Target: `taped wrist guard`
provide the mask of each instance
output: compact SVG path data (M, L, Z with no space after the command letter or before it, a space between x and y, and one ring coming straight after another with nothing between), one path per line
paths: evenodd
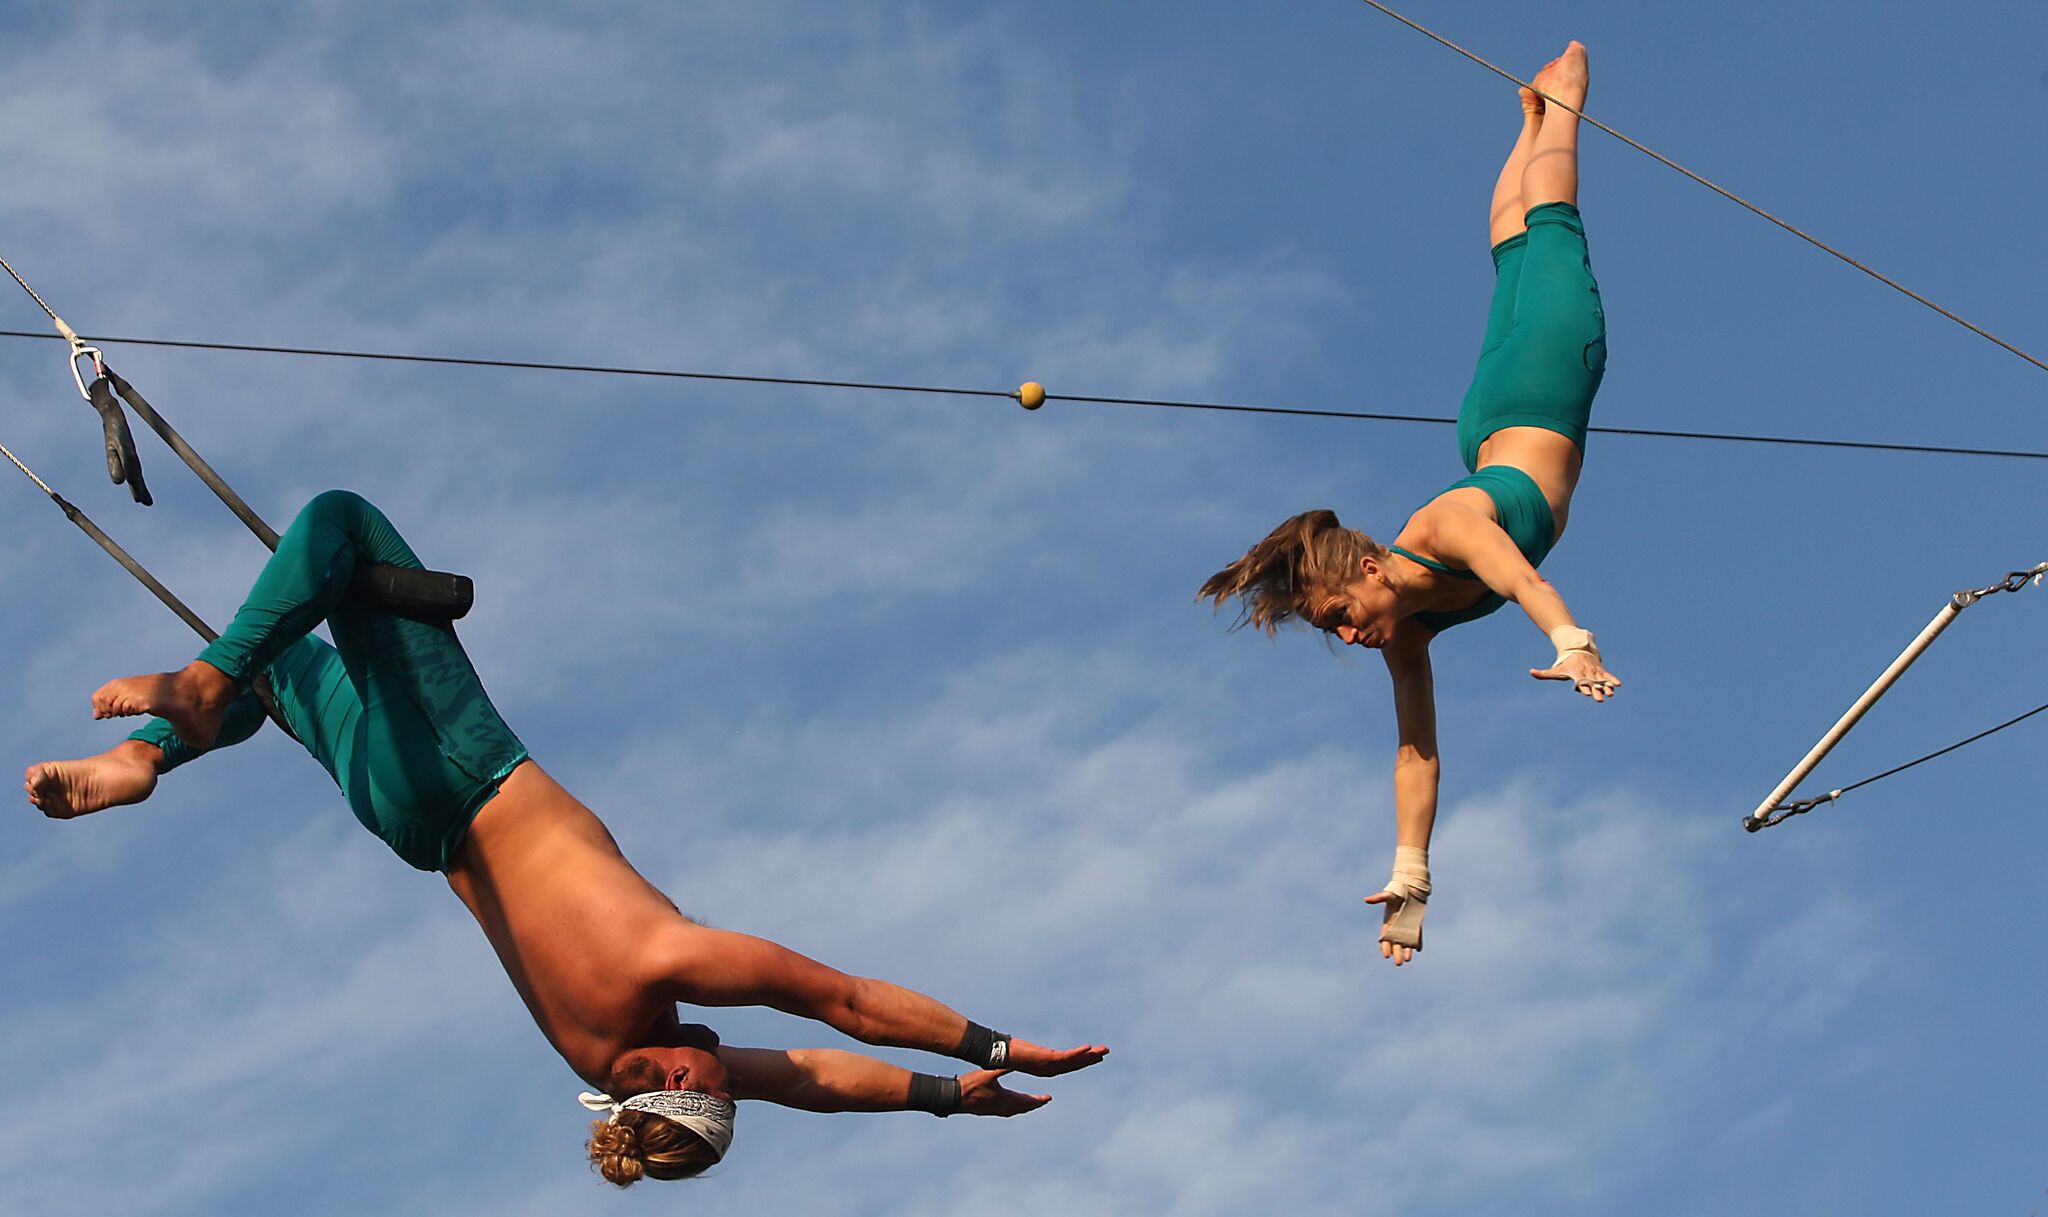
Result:
M1549 637L1558 651L1554 665L1563 661L1567 654L1576 651L1586 652L1598 659L1599 651L1592 632L1575 626L1561 626L1549 631Z
M1007 1069L1011 1036L993 1031L970 1020L961 1039L953 1052L953 1056L983 1068L994 1069Z
M1421 847L1397 846L1391 878L1383 889L1406 899L1426 900L1431 890L1427 850Z
M910 1080L906 1109L926 1111L942 1118L958 1110L962 1100L961 1084L957 1077L913 1073Z
M1389 909L1381 936L1382 941L1416 950L1422 947L1422 924L1431 887L1426 849L1412 846L1397 846L1393 874L1384 890L1400 898L1400 902Z

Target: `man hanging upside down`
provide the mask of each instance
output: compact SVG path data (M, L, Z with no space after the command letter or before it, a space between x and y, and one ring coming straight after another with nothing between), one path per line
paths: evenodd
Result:
M440 872L482 927L544 1035L577 1074L604 1093L583 1095L584 1105L609 1117L591 1124L590 1161L612 1183L689 1177L720 1160L731 1141L736 1099L759 1099L816 1112L916 1110L1010 1116L1042 1106L1051 1096L1006 1090L1000 1079L1011 1070L1048 1077L1095 1065L1109 1050L1100 1044L1057 1051L988 1030L933 999L882 980L849 976L771 942L693 923L630 865L599 818L546 774L497 714L449 624L396 616L345 600L357 563L422 565L382 512L356 494L332 490L313 499L285 534L227 631L181 671L113 680L93 694L94 717L155 716L125 741L94 758L32 765L24 778L30 802L58 820L147 799L162 773L254 734L265 714L250 685L265 677L289 728L335 780L358 819L414 868ZM679 1021L676 1005L759 1005L818 1020L864 1043L933 1051L977 1066L960 1077L921 1075L854 1052L725 1047L709 1028ZM323 619L332 628L334 647L309 634Z
M1430 643L1444 631L1515 602L1556 647L1556 659L1530 676L1565 682L1597 703L1613 696L1621 683L1604 665L1591 633L1579 627L1558 592L1535 569L1560 539L1580 475L1591 406L1606 366L1606 329L1577 205L1579 116L1589 84L1585 47L1575 41L1533 79L1538 89L1571 107L1549 106L1537 92L1521 89L1522 129L1494 187L1489 227L1496 278L1482 352L1458 416L1457 434L1468 473L1411 514L1389 546L1342 524L1331 510L1314 510L1292 517L1203 585L1197 598L1240 600L1243 622L1270 631L1298 619L1348 644L1380 649L1390 675L1399 740L1394 770L1397 846L1391 881L1366 901L1384 906L1381 952L1400 966L1417 952L1430 885L1427 853L1438 800L1439 769Z

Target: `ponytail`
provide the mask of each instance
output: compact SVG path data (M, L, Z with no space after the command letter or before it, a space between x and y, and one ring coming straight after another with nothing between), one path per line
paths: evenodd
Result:
M1234 562L1207 579L1196 598L1211 600L1218 609L1227 599L1238 598L1240 612L1233 629L1250 625L1272 635L1282 623L1307 616L1307 598L1315 591L1332 591L1357 579L1359 559L1366 557L1384 560L1389 551L1362 532L1342 526L1333 510L1315 509L1286 520Z

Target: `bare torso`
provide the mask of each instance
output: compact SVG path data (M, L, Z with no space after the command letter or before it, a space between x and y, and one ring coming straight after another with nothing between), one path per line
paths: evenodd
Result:
M1583 468L1583 453L1569 438L1557 432L1537 427L1511 427L1497 431L1480 445L1477 462L1479 468L1500 464L1510 465L1529 475L1544 493L1554 516L1557 536L1561 537L1565 529L1571 501Z
M581 1078L602 1089L615 1060L628 1049L666 1042L677 1024L675 1005L660 994L648 947L684 921L669 900L630 865L598 817L531 760L517 767L474 821L446 879L474 915L544 1035Z

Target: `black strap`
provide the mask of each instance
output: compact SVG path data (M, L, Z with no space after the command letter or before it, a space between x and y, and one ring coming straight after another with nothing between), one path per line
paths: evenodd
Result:
M210 626L79 509L51 490L49 496L62 512L204 640L210 643L219 636ZM276 703L266 680L259 679L252 686L268 717L291 738L297 739Z
M146 506L152 502L141 480L141 468L128 427L107 385L145 422L267 547L274 551L280 537L129 382L102 364L103 375L94 381L90 393L105 428L109 471L117 485L126 478L136 500ZM449 621L463 618L474 604L473 582L466 575L365 563L357 568L350 590L351 597L397 615L431 621Z
M1011 1036L990 1029L970 1020L952 1055L985 1069L1001 1069L1007 1067Z
M958 1077L912 1073L909 1083L906 1109L926 1111L942 1118L960 1109L962 1099L961 1086Z

